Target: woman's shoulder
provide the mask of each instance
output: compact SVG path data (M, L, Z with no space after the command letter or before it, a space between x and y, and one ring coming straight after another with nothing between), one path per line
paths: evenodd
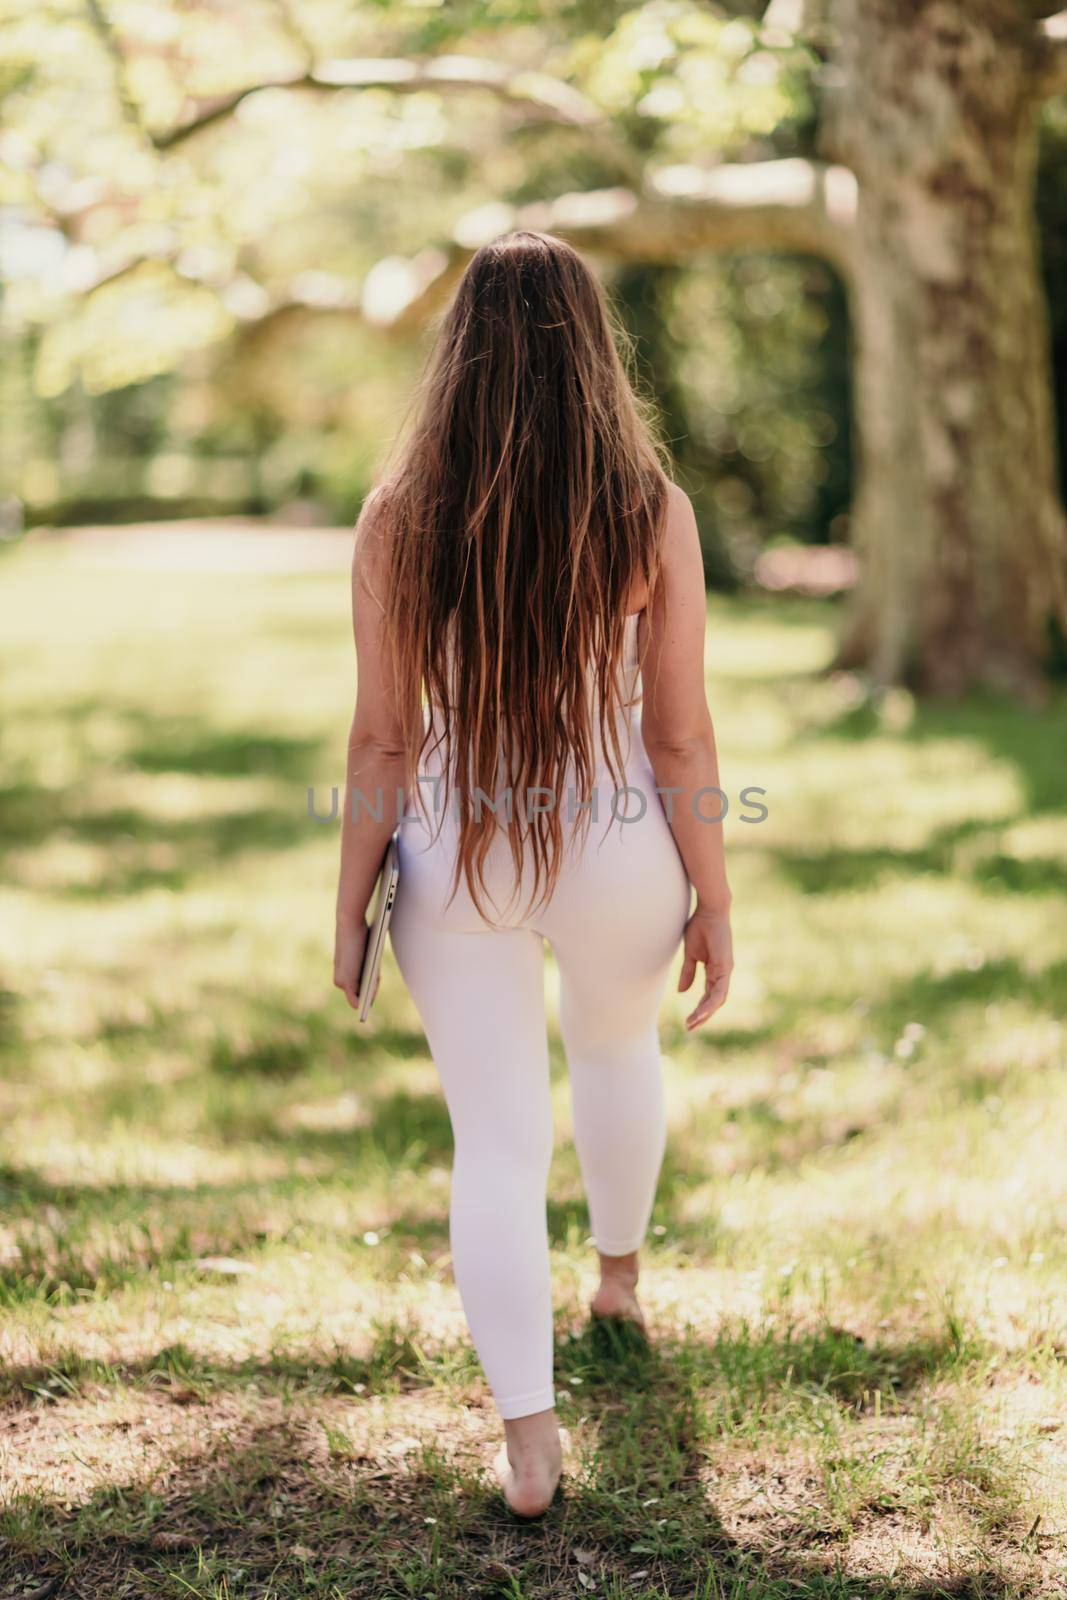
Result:
M355 538L356 552L366 557L379 557L388 545L395 523L395 511L397 499L397 485L395 480L386 479L374 484L364 497L355 525Z
M662 617L665 611L673 613L678 605L688 607L692 595L698 594L703 597L705 585L704 560L694 508L687 493L673 482L669 482L667 506L659 542L657 583L658 611Z
M390 563L390 548L394 521L390 507L395 486L387 480L373 486L364 498L355 526L352 556L352 584L365 588L382 608L388 568Z
M699 535L692 500L681 487L672 481L668 486L668 498L661 543L661 562L666 567L685 565L691 562L694 551L699 551Z
M672 480L668 480L666 508L664 523L665 534L675 533L686 528L691 524L695 525L695 515L691 499L681 486Z
M383 532L389 523L389 512L396 502L398 486L396 479L389 478L381 480L373 485L364 498L356 523L357 531L365 529Z
M657 557L661 570L668 557L673 558L680 536L684 539L686 527L689 521L695 522L691 502L683 490L669 478L665 478L666 494L658 533ZM641 579L631 591L627 601L626 616L628 622L634 621L646 607L649 594L648 585Z

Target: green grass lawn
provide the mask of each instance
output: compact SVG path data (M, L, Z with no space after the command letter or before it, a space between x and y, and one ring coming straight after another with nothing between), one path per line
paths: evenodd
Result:
M107 570L60 545L24 545L0 564L0 686L5 787L0 845L0 1594L309 1600L457 1597L749 1600L1061 1595L1067 1582L1067 1079L1067 702L918 707L899 694L872 705L851 680L826 676L835 613L814 602L713 602L707 652L727 790L765 787L770 818L758 827L728 818L739 961L730 1005L701 1037L687 1037L673 996L662 1025L671 1135L643 1280L655 1338L647 1351L588 1326L589 1230L569 1135L565 1067L553 1036L559 1136L549 1202L557 1300L557 1375L571 1447L565 1495L538 1527L510 1521L486 1471L498 1429L450 1280L447 1229L450 1130L415 1013L390 960L371 1029L361 1032L330 980L336 830L307 820L306 786L339 783L353 687L346 575Z

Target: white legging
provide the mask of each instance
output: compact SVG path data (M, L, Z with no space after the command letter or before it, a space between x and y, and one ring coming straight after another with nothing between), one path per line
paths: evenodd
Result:
M648 1224L664 1147L665 1131L657 1026L658 1008L689 909L690 888L635 726L626 782L643 797L621 797L616 810L633 818L628 824L610 818L614 789L605 776L597 783L600 814L585 843L570 850L547 908L498 932L482 920L463 884L448 907L456 827L446 806L439 837L411 812L401 828L401 879L391 932L398 964L420 1014L446 1099L455 1140L450 1220L453 1269L474 1342L501 1415L507 1420L553 1407L551 1295L545 1200L553 1140L543 982L543 940L552 946L561 979L560 1023L569 1067L575 1138L597 1249L614 1257L638 1249ZM498 909L507 906L510 861L502 838L490 858L488 877ZM570 812L561 796L565 832Z

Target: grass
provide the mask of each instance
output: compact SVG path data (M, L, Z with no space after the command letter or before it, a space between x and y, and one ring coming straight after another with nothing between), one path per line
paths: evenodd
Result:
M673 997L662 1026L671 1137L646 1260L651 1350L588 1325L589 1229L568 1131L565 1066L553 1045L559 1133L549 1206L557 1301L557 1379L571 1440L567 1492L540 1527L517 1526L502 1509L485 1469L498 1431L449 1276L447 1225L449 1128L415 1012L390 964L371 1028L361 1032L329 982L336 830L307 820L305 790L338 782L352 686L345 575L167 572L94 566L65 546L26 544L3 560L0 662L5 776L0 867L0 1594L279 1600L499 1597L503 1600L858 1600L1059 1595L1067 1582L1065 1243L1067 702L921 707L897 693L871 702L851 679L827 677L834 613L817 603L713 602L708 663L726 776L739 965L729 1008L705 1035L687 1038ZM747 784L767 789L768 821L743 824L736 797Z

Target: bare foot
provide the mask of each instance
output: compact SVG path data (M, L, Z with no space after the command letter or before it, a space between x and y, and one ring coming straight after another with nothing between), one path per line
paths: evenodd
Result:
M506 1439L493 1463L506 1501L512 1512L525 1517L537 1517L545 1511L553 1499L562 1471L562 1455L560 1435L555 1410L548 1410L504 1422Z
M643 1312L637 1298L636 1289L639 1272L637 1251L624 1256L612 1257L599 1254L601 1281L591 1303L591 1310L594 1316L633 1323L642 1333L648 1334Z

